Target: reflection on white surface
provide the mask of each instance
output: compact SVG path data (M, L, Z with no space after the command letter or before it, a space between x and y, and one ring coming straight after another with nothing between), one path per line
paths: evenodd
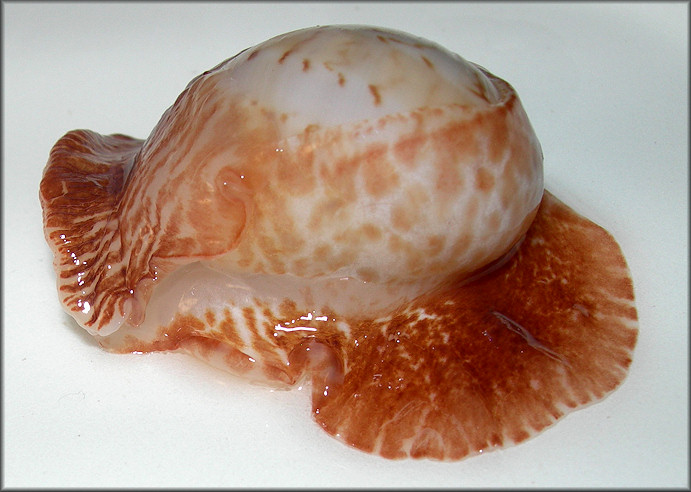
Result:
M5 486L215 486L566 486L686 486L688 455L687 297L688 75L688 7L684 4L412 4L222 4L57 4L3 3L5 117L3 172L3 266L4 404L3 469ZM244 48L280 33L312 25L332 23L366 23L401 29L434 40L506 79L516 88L544 149L546 187L575 209L609 229L622 246L634 278L641 331L630 375L621 388L601 403L576 412L532 440L507 450L489 453L457 463L392 462L352 450L328 436L309 419L309 395L304 391L271 391L244 383L182 355L164 354L120 356L107 353L76 332L59 306L47 246L42 236L38 184L52 144L67 131L78 127L144 138L191 78Z

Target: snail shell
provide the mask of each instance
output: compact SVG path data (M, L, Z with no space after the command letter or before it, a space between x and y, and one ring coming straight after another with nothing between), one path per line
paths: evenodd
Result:
M454 459L527 438L572 408L609 393L625 377L638 331L630 276L616 242L603 229L580 217L543 190L542 151L516 93L507 82L435 44L400 32L360 26L328 26L289 32L244 51L192 80L145 141L83 130L68 132L53 148L40 188L46 237L54 251L59 293L64 308L107 349L118 352L184 350L248 379L288 387L307 375L312 379L314 415L326 431L361 449L393 458L402 456ZM594 336L603 338L594 351L587 340Z

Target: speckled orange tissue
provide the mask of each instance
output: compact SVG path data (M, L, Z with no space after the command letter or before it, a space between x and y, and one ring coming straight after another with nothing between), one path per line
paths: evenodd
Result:
M40 186L46 240L54 251L59 297L66 311L106 349L115 352L184 351L249 380L283 388L310 382L314 420L328 433L352 447L388 458L459 459L524 441L573 410L603 398L622 382L630 365L638 331L632 281L620 248L608 232L573 211L543 188L543 154L516 91L504 80L432 42L400 32L364 26L325 26L287 33L245 50L192 80L145 140L81 130L70 131L53 146Z

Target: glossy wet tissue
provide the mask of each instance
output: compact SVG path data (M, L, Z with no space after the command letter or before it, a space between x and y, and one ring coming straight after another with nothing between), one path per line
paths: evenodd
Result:
M601 399L623 383L639 333L632 280L620 247L607 231L573 211L543 187L543 152L516 91L505 80L430 41L401 32L365 26L323 26L293 31L249 48L193 79L162 117L146 140L74 129L60 138L52 149L40 185L45 237L53 251L59 299L66 311L106 349L115 353L183 351L253 382L281 389L309 383L314 421L328 433L349 446L387 458L458 459L525 441L573 410Z

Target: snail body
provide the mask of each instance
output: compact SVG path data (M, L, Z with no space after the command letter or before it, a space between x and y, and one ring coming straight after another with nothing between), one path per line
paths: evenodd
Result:
M543 189L542 151L518 97L510 84L434 43L399 32L360 26L326 26L287 33L246 50L192 80L145 140L80 130L67 133L53 148L40 189L46 237L54 251L59 293L65 309L107 349L117 352L182 350L255 381L288 388L307 376L312 382L314 416L328 432L361 449L393 458L405 456L454 459L527 438L572 408L612 391L624 376L636 338L632 285L620 249L606 232L576 214ZM500 393L529 373L532 382L513 396L525 419L491 419L494 412L507 412ZM603 325L618 335L581 361L577 353ZM482 375L467 372L468 359L503 361ZM577 375L603 365L610 369L584 388ZM469 389L479 384L502 389L481 397ZM551 388L553 398L537 402L536 388ZM573 260L576 256L600 272L598 278ZM593 297L588 288L604 281L603 295ZM564 305L552 312L538 294ZM590 331L563 337L585 323ZM487 409L477 413L478 397ZM598 249L597 259L586 253Z

